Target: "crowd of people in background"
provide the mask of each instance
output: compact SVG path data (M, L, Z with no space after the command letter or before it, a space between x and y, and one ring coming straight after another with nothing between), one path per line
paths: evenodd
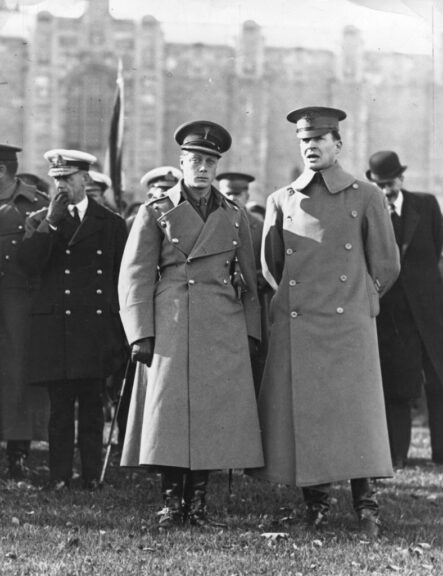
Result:
M122 466L142 466L161 475L162 506L157 519L160 531L187 524L203 527L213 524L206 501L210 470L239 469L258 479L302 488L308 527L318 530L328 522L331 482L350 480L353 504L360 530L373 538L379 534L380 517L373 479L392 476L393 470L406 467L411 438L411 404L426 391L433 463L443 464L443 286L439 268L443 239L442 213L434 195L407 191L403 186L406 168L393 150L372 153L364 182L342 169L338 160L343 144L339 128L347 113L336 108L308 107L292 111L286 119L294 125L305 169L294 182L268 195L266 210L249 198L249 186L255 177L239 170L216 174L219 160L231 147L231 136L223 126L203 119L178 126L174 136L179 149L178 166L156 166L140 179L147 198L126 207L124 217L116 213L106 194L113 186L109 177L97 170L97 159L86 151L54 149L45 154L53 184L36 175L18 172L18 147L0 144L0 440L5 441L10 479L26 478L26 463L32 440L49 441L49 488L57 491L72 488L74 452L77 441L83 488L92 491L99 486L102 468L104 410L108 395L126 381L118 412Z

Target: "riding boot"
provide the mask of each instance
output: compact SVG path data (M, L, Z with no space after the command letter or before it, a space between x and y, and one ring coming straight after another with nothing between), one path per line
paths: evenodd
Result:
M323 484L319 485L313 486L303 488L303 494L306 506L306 523L309 528L319 529L323 527L327 524L330 505L330 484Z
M193 526L204 526L210 523L208 519L206 504L206 493L209 474L208 470L191 470L187 472L185 479L184 492L185 512L185 516Z
M183 521L183 483L184 469L173 467L163 467L161 475L162 485L163 507L158 514L158 527L162 530L166 530L176 526L182 525Z

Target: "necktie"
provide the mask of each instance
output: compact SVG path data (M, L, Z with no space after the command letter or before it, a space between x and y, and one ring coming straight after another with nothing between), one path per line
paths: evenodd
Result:
M79 225L80 227L81 221L79 214L78 209L75 205L73 208L73 220L77 228Z
M393 226L394 231L397 244L401 247L402 233L402 224L400 215L397 213L394 204L389 203L389 205L391 213L391 219Z

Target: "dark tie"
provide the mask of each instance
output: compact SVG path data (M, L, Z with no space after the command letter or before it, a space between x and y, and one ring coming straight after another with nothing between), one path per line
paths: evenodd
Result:
M81 220L79 214L78 209L75 205L73 208L73 221L76 227L80 226L81 222Z
M402 223L400 215L396 212L395 205L390 203L389 205L391 213L391 219L393 226L394 231L397 244L401 247L402 237Z

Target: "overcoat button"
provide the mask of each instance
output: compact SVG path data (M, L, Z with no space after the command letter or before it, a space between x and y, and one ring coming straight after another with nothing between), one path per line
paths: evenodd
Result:
M344 313L344 309L342 307L338 307L336 310L336 311L338 314L342 314Z
M296 285L296 281L294 280L290 280L289 283L290 286L294 286Z
M227 279L223 279L223 282L226 286L228 284L228 280Z
M65 313L67 315L71 315L71 311L70 310L66 310Z
M27 211L25 212L26 216L29 216L30 212L31 211Z
M346 282L348 278L347 275L341 275L340 277L340 281L342 282Z
M293 195L294 194L294 190L291 188L289 188L288 191L289 195Z
M23 230L24 229L23 225L19 225L18 228L18 230Z
M356 182L352 184L352 188L357 189L359 188L358 182L357 184Z
M12 245L16 245L17 244L17 240L12 240L11 243Z
M235 239L233 242L234 247L235 246L239 245L238 244L238 243Z
M70 295L71 293L72 292L68 289L66 289L64 293L67 295Z
M97 274L100 275L104 272L100 269L97 269Z
M65 269L64 273L67 275L71 274L70 273L70 270L69 269Z
M38 198L36 197L34 197L33 201L36 202L38 202Z
M164 221L162 221L161 224L162 227L165 228L167 227L167 223Z
M101 309L97 309L96 312L97 315L101 315L102 314L102 310Z
M286 251L287 254L289 255L293 254L293 250L290 248L289 247Z
M176 244L179 243L179 239L177 238L172 238L172 243Z
M68 249L64 252L68 255L72 254L70 253L72 252Z
M293 311L292 310L291 315L292 318L296 318L298 315L299 314L295 311Z
M189 286L190 285L194 285L195 284L195 280L191 279L188 281Z
M99 249L96 251L97 255L102 255L103 253L101 249Z
M351 215L354 219L355 218L358 216L358 212L355 210L354 209L351 213Z
M100 289L97 289L96 292L96 293L100 295L104 292Z
M350 243L346 243L344 247L345 247L346 250L351 250L352 248L352 244Z
M5 260L10 260L10 256L9 255L5 255Z
M230 260L226 260L225 262L225 266L229 266L230 264Z
M237 222L234 224L236 228L239 228L240 226L241 225Z

